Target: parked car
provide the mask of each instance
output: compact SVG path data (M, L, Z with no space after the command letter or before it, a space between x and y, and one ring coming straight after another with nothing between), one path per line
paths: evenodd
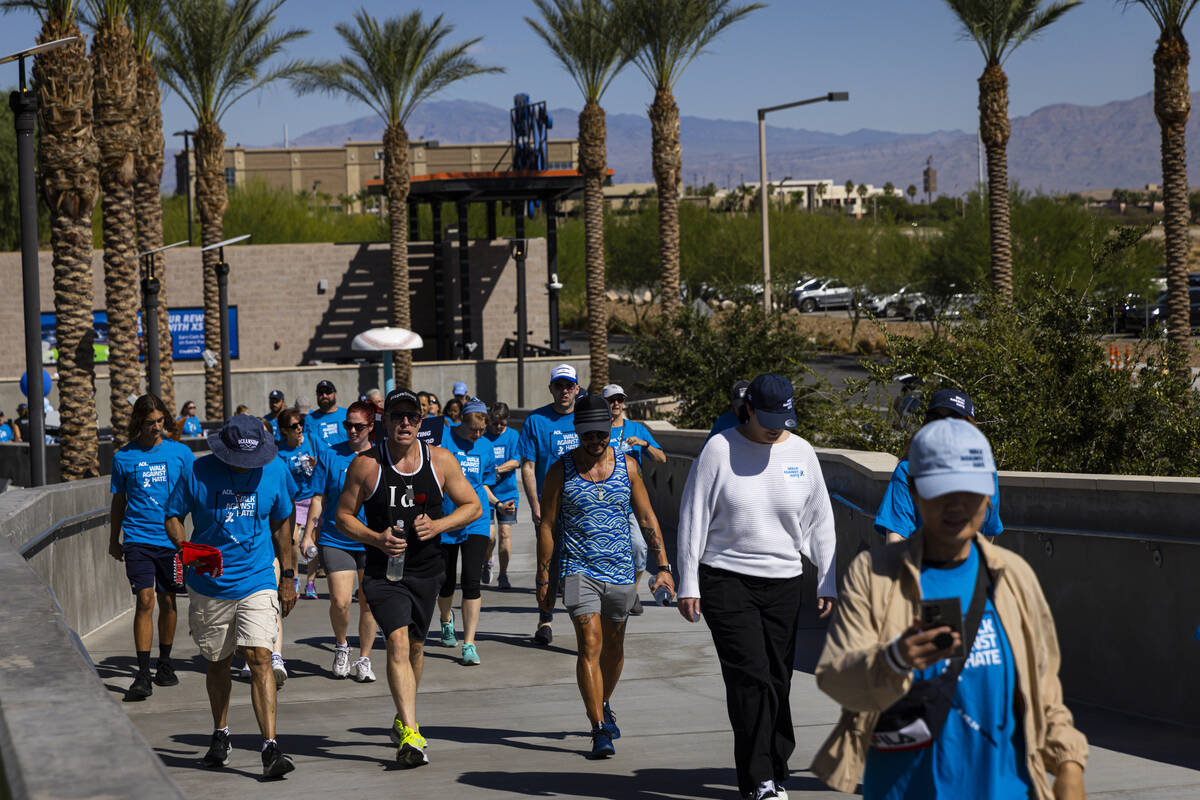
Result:
M856 291L838 279L814 279L793 290L792 295L792 305L803 312L811 312L819 309L840 308L849 308Z
M1138 332L1146 331L1147 327L1165 330L1167 314L1166 303L1167 292L1161 292L1153 304L1147 307L1144 303L1127 307L1123 321L1125 331ZM1190 314L1190 327L1195 328L1200 327L1200 286L1189 286Z
M906 285L895 292L877 295L870 299L866 305L869 310L878 317L889 318L897 317L906 318L911 315L912 309L925 302L925 298L912 287Z
M917 321L928 321L934 319L959 319L975 307L978 301L977 295L965 293L956 293L943 298L927 297L922 296L921 301L912 308L910 315L906 315L904 319L911 319Z

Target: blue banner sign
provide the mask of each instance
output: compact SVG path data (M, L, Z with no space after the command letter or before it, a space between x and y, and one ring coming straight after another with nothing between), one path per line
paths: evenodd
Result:
M172 339L172 355L174 360L201 360L204 347L204 313L202 307L169 308L168 315ZM42 312L41 317L42 364L51 365L57 363L58 356L55 312ZM109 352L108 322L106 311L93 311L93 326L94 330L93 349L95 363L107 363ZM228 320L231 358L239 358L237 305L228 308ZM139 311L137 327L141 360L145 359L145 346L142 336L142 317Z

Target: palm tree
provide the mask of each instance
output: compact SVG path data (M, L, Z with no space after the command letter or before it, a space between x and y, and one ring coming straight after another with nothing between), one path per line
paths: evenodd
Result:
M600 100L613 79L628 62L630 56L622 46L622 22L609 0L533 0L542 16L540 21L526 17L527 22L545 42L582 92L585 103L578 119L580 166L584 181L585 265L591 381L601 386L609 384L607 326L608 319L604 243L604 203L602 187L606 171L606 119Z
M270 83L298 74L306 65L294 60L271 66L267 63L282 52L286 44L308 34L299 28L277 31L271 29L283 0L164 0L164 19L158 30L161 49L155 60L160 77L186 104L195 118L196 199L200 220L202 245L211 245L223 239L223 217L228 204L224 170L224 133L220 125L223 116L240 98ZM203 264L205 348L220 353L217 265L218 251L204 253ZM220 363L205 366L206 419L215 420L223 417Z
M910 184L906 189L905 192L909 198L910 203L914 202L918 192L917 188L914 184Z
M825 182L818 182L815 187L815 193L818 199L818 205L822 207L824 206L824 197L827 190Z
M679 113L672 91L685 69L726 28L763 5L758 2L734 6L732 0L623 0L625 40L629 43L633 61L654 88L654 99L648 112L652 127L652 163L658 198L659 254L663 313L670 317L681 304L679 262L679 187L682 164Z
M300 93L321 92L342 95L361 101L384 120L384 182L388 205L390 236L392 326L411 329L408 251L409 140L405 126L412 113L423 102L451 84L479 74L502 72L502 68L482 66L467 53L482 37L438 49L455 28L439 15L426 24L419 10L380 22L361 9L354 16L354 25L340 22L335 28L351 52L339 60L313 65L293 76L293 84ZM397 385L412 386L412 351L394 351L393 356Z
M92 124L92 68L78 24L78 8L75 0L5 0L1 6L5 12L19 9L34 10L41 22L39 44L77 35L77 42L35 56L32 73L38 104L38 171L50 216L60 400L60 466L64 481L99 475L93 340L92 214L98 195L97 161L98 155Z
M137 59L137 99L135 109L135 131L138 138L134 152L134 208L137 225L137 247L142 253L163 246L163 216L161 194L161 180L164 164L164 142L159 79L154 60L157 50L157 29L163 17L163 7L160 0L130 0L130 22ZM161 395L166 408L175 409L172 343L169 322L165 260L162 254L156 254L154 269L160 285L158 311Z
M886 181L883 187L883 192L884 196L888 197L892 197L895 193L896 187L891 181Z
M1052 0L1044 4L1042 0L944 0L963 26L965 36L976 43L985 59L985 68L979 80L980 133L987 155L990 237L991 280L993 289L1002 300L1012 302L1013 288L1011 235L1007 162L1007 144L1011 134L1008 113L1008 84L1003 64L1017 47L1036 36L1072 8L1080 4L1080 0Z
M137 96L136 56L132 33L127 24L128 0L87 0L87 23L94 31L92 43L93 95L93 129L99 152L99 176L102 195L102 226L104 249L105 302L108 324L111 421L115 448L121 446L128 440L128 426L132 408L128 398L140 394L140 365L136 330L138 299L133 183L134 179L134 147L137 141L134 119Z

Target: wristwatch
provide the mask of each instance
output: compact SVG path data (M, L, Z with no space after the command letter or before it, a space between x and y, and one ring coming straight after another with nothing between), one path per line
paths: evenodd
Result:
M295 577L295 573L293 569L286 569L281 571L281 578L286 578L291 579Z
M656 567L656 573L668 572L672 572L672 566L668 563L669 564L660 565Z

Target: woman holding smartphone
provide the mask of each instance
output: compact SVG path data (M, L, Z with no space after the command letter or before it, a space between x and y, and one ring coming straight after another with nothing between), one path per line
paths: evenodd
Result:
M851 792L861 782L866 800L904 800L920 798L1025 798L1083 800L1087 742L1063 702L1058 673L1060 657L1052 616L1031 567L1014 552L992 546L981 532L995 481L995 464L987 438L965 419L932 420L917 432L909 448L909 486L923 524L908 540L860 553L846 571L838 606L816 672L819 687L843 706L842 718L814 761L812 771L836 790ZM935 608L947 624L923 624L921 611L930 617Z

